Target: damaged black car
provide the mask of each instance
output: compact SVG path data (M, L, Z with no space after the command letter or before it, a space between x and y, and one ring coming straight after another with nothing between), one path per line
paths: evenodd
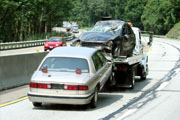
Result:
M135 36L129 24L123 21L117 20L107 20L105 21L101 21L97 22L93 28L91 28L87 31L81 34L80 37L73 41L73 46L80 45L80 46L93 47L99 49L106 55L114 57L123 56L132 56L135 45Z

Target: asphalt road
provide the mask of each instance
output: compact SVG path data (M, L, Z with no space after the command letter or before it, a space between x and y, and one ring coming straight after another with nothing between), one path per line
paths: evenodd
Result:
M16 101L18 100L12 101L10 100L13 95L19 94L18 98L19 97L24 97L27 91L27 86L22 87L6 91L7 92L0 92L4 99L8 96L8 101L12 102L3 101L3 103L0 103L0 120L57 120L100 120L98 119L107 120L164 120L170 120L168 119L176 120L180 119L180 102L180 53L180 41L164 39L156 38L153 43L152 50L148 53L149 57L149 74L146 81L140 81L138 77L136 78L136 82L134 90L126 89L114 89L111 91L103 91L99 94L98 99L98 104L97 108L93 109L89 107L83 106L66 105L50 104L43 104L43 106L38 108L33 107L33 106L26 97L22 100ZM16 98L11 99L13 100ZM12 103L14 104L7 104Z

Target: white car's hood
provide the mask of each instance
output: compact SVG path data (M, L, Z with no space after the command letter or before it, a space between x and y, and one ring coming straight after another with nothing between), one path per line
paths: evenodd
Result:
M77 74L74 72L51 72L49 71L48 73L44 73L40 71L36 71L33 75L31 79L31 81L41 82L52 83L85 83L89 80L91 76L90 77L90 73L85 73Z

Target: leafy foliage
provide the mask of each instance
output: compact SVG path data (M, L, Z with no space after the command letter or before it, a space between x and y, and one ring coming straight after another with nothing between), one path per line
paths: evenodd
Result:
M180 0L0 0L0 41L3 42L20 41L25 40L32 36L36 35L40 35L50 33L53 26L58 25L62 25L62 21L75 21L82 27L88 27L93 25L102 18L100 16L110 16L114 19L118 19L123 20L129 22L133 22L134 26L135 26L148 31L152 31L156 34L166 34L173 26L175 24L180 21L180 13L179 15L180 7Z
M173 28L165 35L169 38L178 39L180 39L180 22L178 22L178 23L173 26Z
M52 27L59 22L63 21L65 19L70 15L70 11L72 8L72 0L1 0L0 3L0 40L4 42L20 41L24 40L30 36L47 33L51 32Z

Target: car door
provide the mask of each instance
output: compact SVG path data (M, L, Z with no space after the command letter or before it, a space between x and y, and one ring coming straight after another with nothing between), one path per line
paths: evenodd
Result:
M104 85L103 84L103 82L102 82L104 79L104 74L105 70L104 72L105 68L105 65L104 67L103 63L100 58L97 54L97 51L92 57L92 58L94 65L96 71L95 76L97 76L96 79L97 77L97 81L96 82L100 83L100 86Z
M111 62L107 62L107 60L103 54L99 51L98 50L97 54L103 64L102 75L103 73L102 77L101 86L105 86L104 85L107 81L111 75L112 73L112 63Z

